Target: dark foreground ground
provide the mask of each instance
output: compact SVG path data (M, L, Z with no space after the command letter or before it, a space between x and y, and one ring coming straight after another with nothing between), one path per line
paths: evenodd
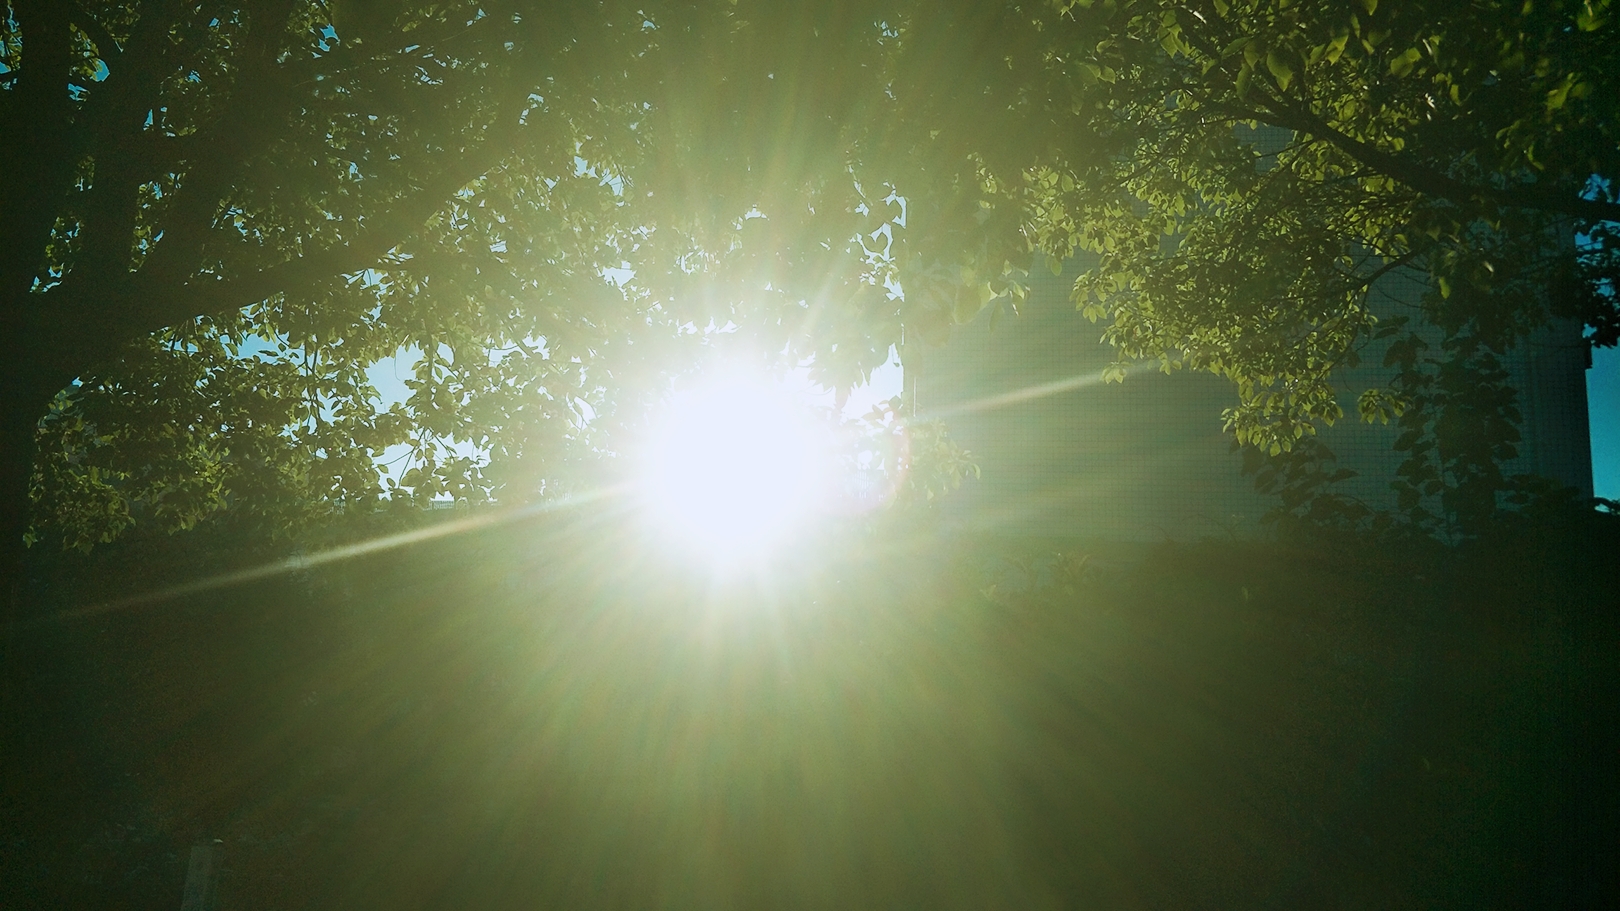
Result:
M670 565L605 525L514 525L353 561L336 568L84 619L12 630L6 643L0 793L0 908L179 908L190 846L219 840L218 909L350 909L1549 908L1618 906L1615 828L1620 757L1614 530L1606 525L1517 534L1465 551L1225 544L1162 547L1135 566L1005 573L989 597L986 547L906 546L898 534L834 549L842 554L720 584ZM196 544L151 544L47 563L35 615L209 569Z

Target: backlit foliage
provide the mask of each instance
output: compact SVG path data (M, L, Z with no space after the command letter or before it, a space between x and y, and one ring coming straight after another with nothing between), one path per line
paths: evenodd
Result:
M31 484L42 517L71 543L106 539L142 516L178 528L238 502L279 519L393 498L522 499L579 483L695 351L716 343L810 366L817 381L845 390L885 360L891 344L934 341L986 308L1017 309L1031 263L1055 265L1083 248L1102 258L1076 285L1076 303L1106 326L1121 359L1218 372L1236 386L1226 422L1241 442L1278 454L1343 413L1330 379L1371 337L1408 331L1370 311L1366 291L1385 272L1410 268L1432 279L1425 315L1468 352L1499 351L1550 314L1584 319L1601 345L1615 342L1617 17L1608 0L1516 4L1118 0L1083 2L561 2L240 0L233 3L10 0L0 21L0 123L9 169L0 195L5 497ZM1420 406L1442 367L1432 352L1398 366L1409 381L1361 396L1363 418L1390 420ZM401 351L417 353L406 401L380 408L366 368ZM405 451L396 489L386 490L374 460ZM1434 465L1441 486L1478 473L1455 461Z

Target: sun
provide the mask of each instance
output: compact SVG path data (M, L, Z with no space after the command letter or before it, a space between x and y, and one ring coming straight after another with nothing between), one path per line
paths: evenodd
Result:
M821 505L828 491L829 433L804 401L777 388L769 379L733 376L678 393L655 421L647 441L639 486L650 517L679 541L723 560L761 555L807 521Z

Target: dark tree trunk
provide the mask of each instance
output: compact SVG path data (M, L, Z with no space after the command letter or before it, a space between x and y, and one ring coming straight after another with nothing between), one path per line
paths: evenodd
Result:
M9 626L28 612L25 586L26 576L24 536L30 524L31 513L29 491L35 456L35 436L39 421L45 415L53 396L72 381L72 374L56 366L18 342L11 342L0 355L0 597L4 597L5 623Z

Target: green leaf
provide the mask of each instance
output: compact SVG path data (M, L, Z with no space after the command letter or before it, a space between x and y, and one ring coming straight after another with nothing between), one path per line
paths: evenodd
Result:
M1330 64L1336 64L1341 57L1348 43L1349 35L1345 33L1335 37L1325 45L1324 59Z
M1408 49L1390 61L1389 70L1392 75L1403 77L1409 74L1422 56L1421 52L1416 46Z
M1547 93L1546 108L1548 112L1555 112L1564 106L1571 94L1571 90L1577 83L1575 74L1571 73L1567 75L1561 83Z
M1280 89L1286 91L1295 76L1295 70L1293 64L1285 54L1274 49L1267 52L1266 61L1267 67L1276 80Z

